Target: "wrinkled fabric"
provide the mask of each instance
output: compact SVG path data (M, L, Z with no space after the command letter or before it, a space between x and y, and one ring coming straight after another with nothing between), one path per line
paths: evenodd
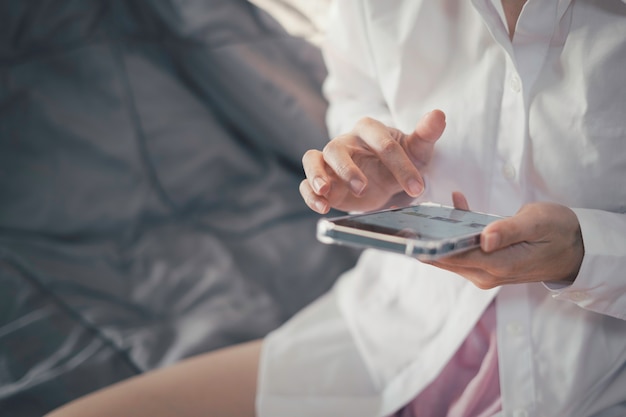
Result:
M499 0L411 1L393 2L346 0L333 2L324 49L330 75L325 85L330 101L329 128L332 135L351 130L355 121L367 115L410 133L422 115L435 108L446 113L446 130L436 144L430 163L422 170L427 188L420 199L449 205L452 191L462 191L474 210L512 216L524 203L552 201L572 207L580 225L586 254L574 283L502 285L496 296L498 361L503 415L609 417L626 415L626 273L626 189L623 184L626 171L626 72L620 70L626 60L626 6L623 2L586 0L550 2L530 0L524 6L511 41ZM308 318L278 331L265 343L257 403L260 416L386 416L408 403L437 377L467 336L490 301L489 294L455 275L401 255L367 251L355 268L341 278L334 294L338 304L330 309L325 302L308 309ZM316 316L336 325L333 332L310 324ZM314 367L300 357L315 350ZM330 352L329 333L342 349ZM341 371L347 375L338 380L330 378ZM306 343L297 343L299 335L307 335ZM303 400L311 405L299 413ZM339 369L323 363L342 363Z
M494 417L501 411L501 399L499 383L496 326L496 317L495 302L492 302L460 347L435 380L430 384L407 405L390 417L410 417L431 416L454 417Z
M138 2L81 0L15 2L0 0L0 416L37 416L74 398L127 377L204 351L263 336L328 289L338 275L354 263L356 254L352 250L321 245L313 237L317 216L306 208L298 193L301 154L311 147L321 148L327 139L323 116L327 107L319 89L326 72L317 48L286 33L267 15L246 1L224 0L183 1L159 0Z

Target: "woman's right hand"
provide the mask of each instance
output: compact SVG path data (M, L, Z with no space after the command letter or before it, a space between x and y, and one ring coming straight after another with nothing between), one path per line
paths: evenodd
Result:
M395 194L403 192L414 199L424 191L424 179L419 171L430 161L436 140L442 135L445 125L445 114L439 110L434 110L423 116L412 133L406 134L396 129L370 118L361 119L352 131L334 138L324 147L323 151L308 150L303 157L303 165L306 177L300 185L300 192L307 205L316 212L325 214L332 208L347 212L362 212L383 208Z

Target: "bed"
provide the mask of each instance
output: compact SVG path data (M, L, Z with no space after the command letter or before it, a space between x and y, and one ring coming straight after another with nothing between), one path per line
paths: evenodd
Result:
M143 1L39 0L0 3L0 190L0 416L38 416L74 398L123 379L204 352L264 336L332 286L337 277L356 262L357 250L317 243L314 231L318 216L305 206L297 191L303 176L300 161L305 149L322 147L328 139L324 123L326 104L320 90L325 72L318 45L322 14L318 6L314 20L303 7L307 2L222 0L149 0Z

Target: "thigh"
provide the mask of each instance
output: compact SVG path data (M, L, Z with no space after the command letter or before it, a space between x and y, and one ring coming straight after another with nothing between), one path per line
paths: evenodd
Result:
M255 413L254 409L259 358L262 342L259 340L219 350L185 360L177 364L124 381L75 401L53 412L47 417L90 417L124 415L158 417L162 416L193 417L219 416L246 417L253 417Z
M331 416L367 416L380 415L379 410L381 403L380 388L371 377L343 315L338 307L335 294L331 291L308 306L281 327L268 335L264 342L260 361L259 384L257 390L257 413L264 417L289 416L308 417Z

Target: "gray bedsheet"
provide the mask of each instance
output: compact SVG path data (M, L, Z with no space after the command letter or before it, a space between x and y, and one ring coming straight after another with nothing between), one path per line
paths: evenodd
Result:
M326 105L319 91L325 72L318 49L302 40L288 35L270 17L244 0L150 0L138 1L52 0L0 1L0 416L35 416L76 397L119 380L206 351L265 335L331 286L339 274L355 262L356 251L319 244L313 235L317 216L305 207L298 194L301 154L310 147L321 148L328 138L323 124Z

